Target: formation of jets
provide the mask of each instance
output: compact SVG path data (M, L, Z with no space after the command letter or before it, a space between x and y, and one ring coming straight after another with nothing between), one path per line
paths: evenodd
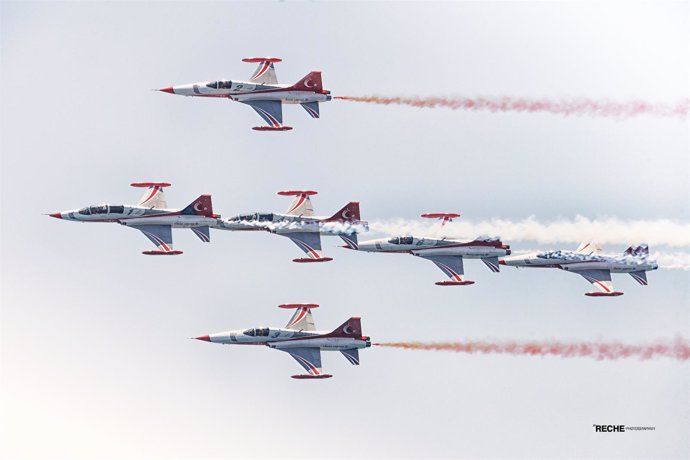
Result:
M479 259L493 272L500 272L500 266L557 268L581 275L598 290L585 294L589 296L618 296L624 294L613 289L610 273L628 273L642 285L647 285L646 271L657 270L658 265L650 259L647 245L631 246L621 256L605 255L597 244L590 241L582 243L576 251L553 251L511 256L511 247L497 238L477 237L471 240L460 240L439 235L445 226L461 215L454 213L425 213L421 217L439 220L438 236L418 236L404 235L358 242L358 234L369 230L368 222L361 220L359 202L350 202L331 216L315 216L311 198L318 193L312 190L294 190L280 191L277 195L294 197L286 212L252 212L224 219L213 211L211 195L203 194L183 209L168 209L163 189L172 185L166 182L138 182L130 185L147 189L137 205L123 205L101 204L50 214L51 217L78 222L114 222L141 231L155 246L156 250L142 251L146 255L180 255L182 251L173 249L172 228L189 228L204 242L211 242L210 229L241 232L250 231L263 231L290 238L306 255L292 260L299 263L329 262L334 258L322 255L321 235L339 236L345 243L345 248L362 252L410 254L433 262L449 279L434 283L441 286L471 285L475 282L465 278L464 259Z
M371 346L370 336L363 336L360 317L352 317L332 331L317 331L312 316L312 309L317 308L317 304L282 304L280 308L296 310L284 328L260 327L214 333L198 337L195 339L209 342L227 345L261 345L288 353L306 370L307 374L292 375L296 379L321 379L333 377L322 372L321 351L340 351L351 364L356 365L360 364L359 349Z
M649 259L649 248L645 245L631 246L621 255L606 255L595 242L584 242L574 251L550 251L512 256L510 247L498 238L479 237L469 240L452 239L442 235L445 225L461 215L454 213L425 213L420 217L440 220L436 234L423 236L401 235L359 242L358 234L369 230L368 222L361 220L359 202L350 202L331 216L315 216L310 196L318 194L312 190L282 190L278 195L292 197L292 202L285 212L251 212L224 219L213 211L211 194L203 194L184 208L168 208L163 190L172 184L165 182L135 182L131 186L146 189L137 205L102 204L49 214L52 218L80 222L111 222L139 230L152 242L156 249L141 252L146 255L178 255L183 253L173 247L172 228L187 228L192 230L202 242L211 242L210 229L230 231L263 231L289 238L304 252L304 256L292 260L299 263L329 262L334 258L322 255L321 235L339 236L345 243L344 248L361 252L410 254L433 262L449 279L434 283L441 286L471 285L475 282L465 278L464 259L479 259L494 273L500 272L500 266L556 268L581 275L597 289L584 295L595 297L619 296L623 294L613 288L611 273L628 273L642 285L647 285L646 272L658 269L657 263ZM360 317L352 317L332 331L316 331L312 315L315 304L283 304L280 308L296 310L284 328L260 327L214 333L195 338L199 340L228 345L261 345L289 353L307 373L291 376L296 379L323 379L333 377L322 370L321 351L340 351L351 364L360 365L359 350L371 346L371 338L363 335ZM274 57L251 57L242 61L259 65L247 81L224 79L172 86L158 91L185 96L230 99L250 106L268 124L252 128L259 131L285 131L293 129L283 123L282 104L300 104L312 118L320 118L320 103L331 101L331 92L323 89L321 72L314 70L292 85L278 84L274 64L282 60Z

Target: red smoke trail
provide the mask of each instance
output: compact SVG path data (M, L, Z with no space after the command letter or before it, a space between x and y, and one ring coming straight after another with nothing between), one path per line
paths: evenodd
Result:
M406 342L390 343L375 343L376 346L417 350L448 351L463 353L501 354L539 356L555 356L563 358L584 357L593 358L597 360L613 360L624 358L636 357L642 360L664 357L684 361L690 360L690 342L681 338L677 338L672 342L661 342L644 345L627 345L614 342L610 343L595 342L565 343L556 341L534 342L457 342L435 343Z
M540 112L568 116L587 116L617 118L622 119L642 115L661 117L671 117L686 118L690 112L690 98L682 99L674 104L653 103L639 100L625 102L605 101L597 101L586 98L567 100L534 99L503 97L489 98L443 97L381 97L375 96L357 97L341 96L334 99L358 102L387 105L405 105L423 108L431 108L442 107L457 110L501 112Z

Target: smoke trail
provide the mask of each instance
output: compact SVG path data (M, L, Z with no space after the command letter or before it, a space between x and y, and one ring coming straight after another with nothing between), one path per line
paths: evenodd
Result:
M358 97L342 96L334 98L340 100L387 105L404 105L422 108L431 108L442 107L456 110L502 112L526 112L533 113L537 112L548 113L565 116L581 116L602 117L623 119L643 115L662 117L669 117L686 118L690 112L690 98L682 99L673 104L655 103L639 100L634 100L623 102L604 100L599 101L585 98L573 99L537 99L502 97L480 97L476 98L460 97L388 97L370 96Z
M540 222L533 215L525 219L515 221L504 219L493 219L481 221L458 220L440 230L438 226L431 223L418 220L406 220L402 219L370 222L371 231L388 235L437 235L441 234L450 238L474 238L481 235L501 235L505 242L532 241L544 244L569 243L575 246L586 239L592 239L601 244L627 245L645 243L651 246L660 245L675 247L690 247L690 223L666 219L648 220L624 220L616 218L594 219L578 216L571 220L565 219L549 222Z
M564 358L587 357L599 360L614 360L635 357L641 360L647 360L657 358L669 358L681 361L690 361L690 343L684 339L679 337L672 341L665 341L644 345L628 345L615 342L572 342L568 343L555 341L538 342L534 341L520 342L507 341L503 342L457 342L435 343L409 342L385 343L375 343L376 346L417 350L438 351L450 351L458 353L481 354L507 354L517 356L552 356Z
M680 252L676 253L654 252L649 258L658 262L660 268L667 269L679 269L687 271L690 271L690 253Z

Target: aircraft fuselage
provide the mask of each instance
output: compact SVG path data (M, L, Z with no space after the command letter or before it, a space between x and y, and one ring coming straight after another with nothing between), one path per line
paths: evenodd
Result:
M553 251L551 252L539 253L522 256L515 256L503 259L500 263L507 266L522 267L557 268L569 271L600 270L607 270L613 273L626 273L655 270L659 267L657 263L644 258L631 256L597 255L585 255L574 252L562 251Z
M497 240L477 240L466 242L455 240L407 236L384 239L369 240L359 243L359 250L369 252L400 253L407 253L418 256L461 256L465 258L479 258L502 257L510 254L510 247Z
M169 225L175 228L191 228L205 226L214 226L218 219L197 215L182 214L182 209L161 209L122 205L107 205L103 204L53 214L52 216L67 220L81 222L116 222L127 226L138 225Z
M334 351L364 348L371 346L370 338L363 336L359 338L343 337L329 337L330 333L325 331L301 331L289 329L264 327L215 333L208 336L208 341L221 344L250 345L263 345L277 349L300 348L318 348L325 351Z
M250 82L233 80L219 80L174 86L169 89L174 94L198 97L227 98L239 102L266 100L279 100L284 103L293 104L299 104L313 102L325 102L331 100L330 91L324 90L319 91L295 90L291 85L277 84L258 84Z

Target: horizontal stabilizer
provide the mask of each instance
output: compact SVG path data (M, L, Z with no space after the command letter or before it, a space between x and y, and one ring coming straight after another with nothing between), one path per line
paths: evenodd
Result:
M341 350L341 352L350 363L354 365L358 365L360 364L359 360L359 356L358 349L349 349L345 350Z
M311 102L307 103L302 103L301 105L307 112L312 118L320 118L319 103L317 102Z
M645 271L639 271L635 272L631 272L630 274L639 284L644 285L648 285L647 277Z
M500 271L500 267L498 259L498 257L490 257L486 258L481 259L488 268L493 272L498 272Z
M342 235L341 233L340 237L346 244L345 248L356 250L358 249L358 241L357 236L356 234L348 235Z
M210 242L210 231L209 226L205 226L201 227L192 227L191 229L199 238L202 242Z

